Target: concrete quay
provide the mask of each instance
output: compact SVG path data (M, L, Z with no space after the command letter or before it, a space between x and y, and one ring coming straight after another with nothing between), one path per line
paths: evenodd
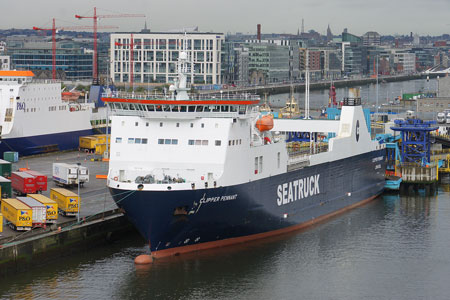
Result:
M107 188L105 179L96 179L97 174L107 175L109 163L100 161L91 161L93 155L83 152L73 151L58 153L46 154L37 156L20 158L20 161L12 166L13 171L25 167L45 174L48 178L48 190L42 194L49 197L51 187L57 187L52 178L52 162L78 163L89 168L90 180L80 190L81 199L80 222L77 222L77 217L58 217L58 223L45 228L36 228L30 231L22 232L17 232L4 225L3 231L0 235L0 276L25 270L29 267L43 264L78 251L82 251L95 246L106 243L125 234L136 231L115 204ZM77 193L77 186L70 188L73 192Z

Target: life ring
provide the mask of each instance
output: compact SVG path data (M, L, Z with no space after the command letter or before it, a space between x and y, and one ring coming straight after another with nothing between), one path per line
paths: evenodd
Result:
M118 176L114 177L114 181L118 181L118 177L116 177Z

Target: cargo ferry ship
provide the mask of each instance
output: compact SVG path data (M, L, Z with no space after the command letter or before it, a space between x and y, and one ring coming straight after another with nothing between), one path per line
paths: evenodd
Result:
M153 258L161 257L252 240L279 234L307 226L372 200L383 191L385 167L384 146L371 139L359 98L345 98L340 120L273 119L268 116L261 116L258 107L260 100L258 96L246 94L189 95L186 80L189 73L188 55L182 51L178 63L178 76L166 95L143 95L120 93L104 95L103 100L108 103L112 114L111 136L111 153L107 184L115 201L148 242ZM296 148L286 141L287 132L308 133L311 138L307 148ZM321 136L335 132L335 137L320 142Z
M101 112L95 108L95 103L80 103L73 101L64 101L61 96L61 83L51 80L33 80L34 75L32 71L5 70L0 72L0 153L7 151L15 151L22 155L28 155L61 150L74 149L78 147L78 137L93 134L93 120L107 114L105 109Z

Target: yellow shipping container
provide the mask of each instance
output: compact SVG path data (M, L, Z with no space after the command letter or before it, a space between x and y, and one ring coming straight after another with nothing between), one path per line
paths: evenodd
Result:
M105 151L106 153L106 144L97 144L95 148L95 154L102 155L103 155ZM108 146L108 150L109 152L109 148Z
M0 233L3 232L3 216L0 212Z
M27 205L20 201L16 199L6 198L8 199L2 199L1 208L1 212L4 218L13 225L14 229L19 230L31 230L32 226L32 209Z
M91 149L91 150L95 149L95 145L98 143L98 139L94 136L84 136L79 138L79 147L83 149Z
M91 136L97 138L98 142L98 143L103 144L105 144L107 141L106 134L99 134ZM110 135L108 135L108 143L110 143Z
M56 223L56 222L58 218L58 206L57 202L41 194L28 194L27 196L32 198L45 205L46 207L46 217L47 223Z
M62 188L52 188L50 194L51 199L57 202L59 210L64 216L74 216L78 213L79 205L81 201L80 197L76 194L66 189Z

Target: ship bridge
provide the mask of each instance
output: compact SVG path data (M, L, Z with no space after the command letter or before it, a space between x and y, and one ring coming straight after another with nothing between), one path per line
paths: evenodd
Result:
M102 94L102 101L106 102L114 115L129 116L136 116L148 118L163 118L192 119L204 117L239 118L246 118L257 113L257 109L256 105L260 102L260 96L246 93L240 94L213 94L206 95L196 94L190 95L188 99L184 100L177 100L176 95L152 94L140 94L115 92L111 94Z

